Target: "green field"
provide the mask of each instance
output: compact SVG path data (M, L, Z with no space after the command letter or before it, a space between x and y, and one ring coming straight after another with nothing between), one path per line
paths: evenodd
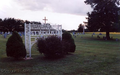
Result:
M64 57L59 59L47 59L41 54L36 50L36 46L32 47L32 58L34 59L28 60L16 60L12 58L7 57L5 52L6 46L5 47L7 39L3 38L2 34L1 36L0 34L0 75L120 75L120 37L120 33L111 33L111 37L113 37L113 40L103 40L102 37L105 36L105 33L101 33L104 35L100 35L100 38L97 38L97 35L94 35L92 38L92 33L89 32L84 35L78 35L76 38L74 37L75 42L76 46L76 52L74 53L70 53ZM116 38L119 39L117 42L116 39ZM96 33L94 34L99 34L100 33Z

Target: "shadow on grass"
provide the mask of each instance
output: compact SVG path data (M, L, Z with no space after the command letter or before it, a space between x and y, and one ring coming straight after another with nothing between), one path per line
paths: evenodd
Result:
M32 55L32 58L34 59L30 59L26 60L23 58L16 59L11 57L6 57L0 58L0 62L4 63L5 62L27 62L25 61L30 62L28 61L35 62L39 62L44 61L42 62L47 61L54 61L61 60L65 58L67 57L65 56L70 56L75 54L69 53L67 55L55 57L47 57L43 55Z
M23 58L17 59L9 57L3 57L5 58L0 58L0 61L3 62L15 62L24 61L24 59Z
M65 58L66 58L66 56L70 55L74 55L71 53L66 54L68 55L59 56L49 57L42 55L44 56L39 56L34 59L38 59L43 61L47 60L48 61L52 61L61 60Z

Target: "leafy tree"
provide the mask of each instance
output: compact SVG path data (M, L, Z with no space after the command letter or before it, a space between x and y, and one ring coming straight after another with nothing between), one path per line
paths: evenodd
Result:
M15 27L16 22L14 18L7 18L9 19L5 18L3 21L4 28L4 32L13 31Z
M118 0L86 0L85 3L91 5L91 6L93 9L93 10L90 14L88 11L88 26L87 26L90 31L96 31L101 30L106 32L106 38L109 39L110 39L109 31L110 32L112 30L116 30L114 29L115 27L115 23L119 22L118 21L118 16L119 6L118 8L119 3Z
M3 30L2 31L6 32L15 30L16 31L24 31L24 21L19 19L9 18L5 18L2 22L2 28Z
M13 31L14 30L19 31L19 29L23 23L22 24L21 20L16 19L12 18L6 18L3 20L3 24L4 32L9 31Z
M23 57L27 56L26 55L26 50L22 40L18 33L14 31L12 35L13 36L10 36L6 44L6 53L8 57L12 57L17 59Z
M24 23L28 23L26 24L32 23L37 24L41 24L41 22L31 21L33 22L31 22L27 20L24 21L20 19L10 18L5 18L4 20L0 19L0 31L6 32L10 31L14 31L12 30L16 31L21 32L19 31L24 31Z
M83 30L83 25L81 23L78 27L78 32L82 32Z
M22 20L16 19L16 22L15 29L13 30L18 31L24 31L24 21Z

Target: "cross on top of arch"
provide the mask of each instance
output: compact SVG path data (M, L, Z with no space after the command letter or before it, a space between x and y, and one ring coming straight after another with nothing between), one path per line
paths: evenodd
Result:
M49 19L46 19L46 16L43 20L45 21L45 25L46 25L46 21Z

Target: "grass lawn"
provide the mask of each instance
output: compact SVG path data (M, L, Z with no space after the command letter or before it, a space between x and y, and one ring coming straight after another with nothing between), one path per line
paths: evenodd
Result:
M95 35L92 37L91 38L92 33L87 33L84 35L79 35L75 38L74 36L75 43L76 45L76 51L75 53L71 53L62 58L58 59L47 59L41 54L36 50L36 46L34 45L32 48L32 58L34 59L28 60L15 60L12 58L7 57L6 54L5 50L6 48L6 42L8 40L2 37L4 36L0 35L0 74L3 75L120 75L120 37L120 33L111 33L111 35L113 38L114 39L118 38L119 40L119 41L113 40L107 41L109 40L103 40L102 37L106 35L104 34L99 36L102 38L97 38L96 39L97 35ZM98 34L97 32L96 34Z

